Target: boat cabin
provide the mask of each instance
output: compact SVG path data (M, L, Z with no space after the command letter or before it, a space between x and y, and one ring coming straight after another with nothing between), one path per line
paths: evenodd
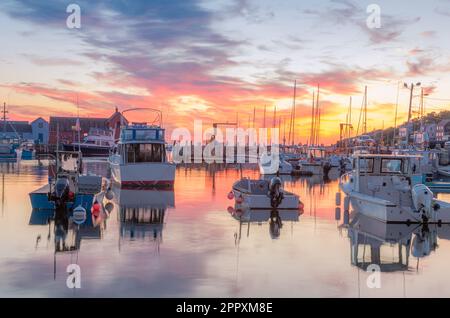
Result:
M312 147L307 149L307 158L318 159L316 160L325 159L326 157L326 153L325 149L316 147Z
M116 151L121 157L121 162L124 164L129 164L151 162L159 163L166 162L165 135L165 130L158 126L150 126L144 123L137 124L133 123L132 125L122 128L119 142Z
M350 180L353 185L354 190L369 195L387 200L391 200L395 197L400 196L399 200L411 200L410 191L413 185L421 183L422 179L422 175L420 171L420 167L422 156L400 155L373 155L356 155L354 164L355 170Z

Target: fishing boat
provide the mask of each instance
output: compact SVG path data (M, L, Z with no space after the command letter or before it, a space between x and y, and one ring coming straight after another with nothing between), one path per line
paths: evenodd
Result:
M23 142L20 147L21 153L21 159L24 160L31 160L35 159L36 155L36 152L34 142L30 141L25 141L27 142Z
M421 156L403 155L356 155L355 160L355 168L353 172L343 175L340 181L340 188L346 195L353 208L363 214L387 223L450 223L450 203L435 199L431 190L421 183L422 175L419 168Z
M165 137L165 131L161 126L161 113L158 111L158 117L155 121L160 123L149 125L146 123L134 123L122 127L119 142L113 153L109 158L112 180L124 187L156 187L173 188L174 184L176 165L167 159Z
M246 178L244 178L235 182L232 187L232 191L228 195L229 199L235 199L235 202L240 206L244 208L260 210L282 209L286 210L298 210L302 205L299 200L299 196L293 193L287 191L282 188L282 183L280 179L275 177L270 180L253 180Z
M332 167L330 163L326 158L325 150L323 148L315 147L311 147L307 149L307 155L306 159L300 160L296 168L296 174L305 175L327 175L329 171Z
M53 210L61 208L65 210L71 210L77 207L81 207L86 210L90 211L95 195L101 192L102 188L103 180L102 176L88 175L82 175L82 154L77 152L56 151L55 163L49 165L49 183L37 189L29 194L31 202L32 208L36 210Z
M110 152L115 146L115 142L112 130L107 130L92 128L82 142L74 142L70 144L63 144L63 149L66 151L81 151L84 157L105 157L109 156Z

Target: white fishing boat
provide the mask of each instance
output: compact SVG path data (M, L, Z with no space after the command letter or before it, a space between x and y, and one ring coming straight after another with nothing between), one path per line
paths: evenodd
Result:
M147 125L147 123L133 123L133 124L122 127L119 142L113 153L109 158L112 180L124 187L161 187L172 188L174 184L176 165L167 160L165 137L165 131L159 124L153 125ZM158 111L160 121L161 115Z
M450 204L434 198L431 189L416 181L423 179L419 167L422 156L400 155L356 155L355 160L355 168L353 172L346 174L341 178L340 187L347 196L353 208L363 214L388 223L450 223Z
M298 210L301 205L298 195L292 193L284 190L282 187L282 183L280 179L275 177L270 180L252 180L244 178L234 183L229 198L236 200L236 204L244 208L262 210L281 209Z
M284 157L277 154L269 154L265 153L261 155L261 157L258 162L261 175L273 175L277 174L284 175L288 175L292 174L293 170L293 166L289 162L284 159Z

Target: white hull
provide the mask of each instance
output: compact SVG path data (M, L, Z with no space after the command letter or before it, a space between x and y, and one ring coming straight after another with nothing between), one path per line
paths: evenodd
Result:
M352 186L348 183L342 183L341 181L340 186L341 190L346 194L354 211L361 214L386 223L424 223L424 219L425 213L422 211L418 211L412 206L406 206L390 201L364 194L353 190ZM430 223L450 223L450 204L439 200L434 200L440 207L432 218L426 220Z
M159 186L173 186L175 178L176 165L169 163L153 163L121 164L110 163L111 169L111 177L115 182L124 186L140 186L144 187Z
M258 181L262 188L259 188L255 181L247 180L251 185L251 190L247 187L239 186L240 181L236 182L233 186L232 190L236 201L240 200L239 204L242 208L262 210L272 210L271 202L271 198L268 194L268 189L266 189L268 182L264 180ZM298 210L300 201L298 196L292 193L283 190L284 197L277 209L283 209Z

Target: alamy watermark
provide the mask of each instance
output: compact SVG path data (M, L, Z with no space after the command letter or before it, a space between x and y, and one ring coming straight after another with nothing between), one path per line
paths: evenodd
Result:
M72 29L80 29L81 27L81 7L77 4L69 4L66 9L66 12L71 14L67 17L66 22L66 24L67 28Z
M188 128L177 128L172 131L171 138L175 143L172 151L173 161L176 163L200 163L204 162L209 163L256 163L263 158L264 169L269 173L276 173L279 167L279 128L250 128L246 129L242 128L226 128L224 133L222 129L215 127L211 127L203 130L203 124L201 120L194 120L194 137Z
M80 289L81 287L81 269L79 265L75 264L71 264L67 266L66 272L69 274L67 278L66 283L67 288L72 289Z
M369 29L377 29L381 28L381 9L379 5L375 4L370 4L369 6L368 4L366 11L369 15L366 20L366 24Z
M371 274L367 277L366 284L369 289L380 289L381 287L381 269L379 265L375 264L370 264L365 271Z

